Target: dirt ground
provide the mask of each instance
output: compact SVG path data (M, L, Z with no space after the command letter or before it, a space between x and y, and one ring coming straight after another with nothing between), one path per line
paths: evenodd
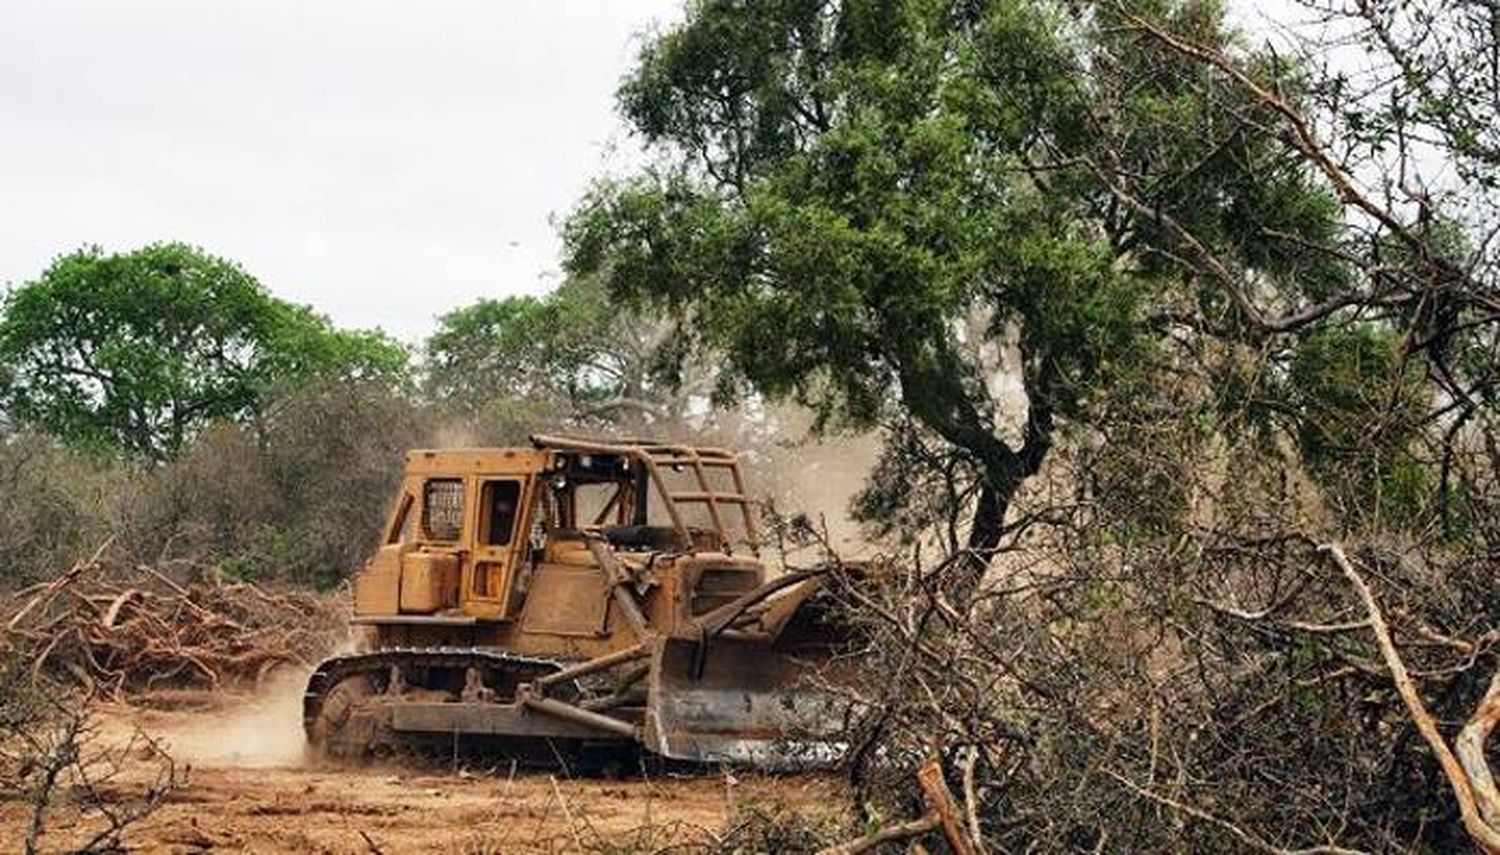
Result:
M212 696L173 698L171 710L115 706L100 708L101 739L123 741L137 728L161 741L186 774L186 784L172 792L158 811L131 829L125 843L136 851L189 852L218 851L365 853L428 852L463 853L692 850L711 846L729 824L732 808L780 806L827 815L844 810L839 782L824 776L774 777L743 773L642 774L620 779L580 778L561 773L434 764L339 769L315 768L304 762L298 710L299 681L290 681L258 696ZM21 851L30 806L18 799L0 799L0 852ZM143 757L110 786L124 790L148 783L155 767ZM71 816L64 810L55 817L47 846L67 848Z

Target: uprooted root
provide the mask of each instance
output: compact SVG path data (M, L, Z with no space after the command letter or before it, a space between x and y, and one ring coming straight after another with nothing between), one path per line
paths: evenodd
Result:
M300 591L267 589L248 582L222 582L210 574L196 581L180 582L165 570L143 565L132 566L109 559L105 548L48 582L22 590L0 605L0 647L29 663L32 676L77 683L93 695L113 697L166 688L208 688L257 683L281 666L308 666L334 648L346 635L343 608L337 598Z

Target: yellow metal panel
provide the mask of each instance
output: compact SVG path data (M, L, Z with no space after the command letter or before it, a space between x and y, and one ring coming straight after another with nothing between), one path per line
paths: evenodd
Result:
M404 549L401 545L390 545L379 548L363 570L355 577L355 615L392 615L398 612L401 568L401 555Z
M413 552L407 555L402 563L400 594L400 610L405 613L431 613L446 607L454 601L458 578L458 557L452 554L444 553Z
M458 476L480 474L519 475L542 471L551 461L551 452L517 448L461 448L457 449L420 449L407 452L406 471L408 475L443 475Z

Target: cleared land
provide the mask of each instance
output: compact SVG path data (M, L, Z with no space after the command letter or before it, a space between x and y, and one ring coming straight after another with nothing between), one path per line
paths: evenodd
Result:
M710 846L747 810L784 807L824 815L844 810L839 781L823 776L773 777L747 774L641 775L617 779L585 778L506 768L480 769L435 764L337 769L311 767L304 763L296 694L300 681L289 678L257 696L182 692L156 701L173 703L174 710L119 706L101 707L101 739L124 741L136 727L164 743L181 766L187 767L186 784L173 792L159 810L130 831L126 843L141 851L198 852L213 850L269 852L458 852L462 853L691 850ZM0 802L0 851L20 851L30 807L13 794ZM148 782L155 768L144 755L115 782L121 791ZM49 845L65 845L68 811L59 811Z

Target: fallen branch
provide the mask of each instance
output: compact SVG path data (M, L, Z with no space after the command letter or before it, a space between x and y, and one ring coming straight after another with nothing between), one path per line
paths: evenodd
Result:
M1416 688L1394 643L1388 626L1369 587L1351 563L1340 544L1330 543L1319 546L1319 551L1330 556L1355 589L1367 613L1379 648L1398 691L1420 733L1434 753L1455 794L1465 829L1476 844L1486 853L1500 853L1500 830L1481 814L1476 803L1474 783L1443 737ZM1479 722L1473 733L1479 740L1478 759L1483 766L1482 735L1486 737L1500 711L1500 699L1493 683L1490 690L1471 724ZM1490 779L1488 798L1492 799L1494 784ZM1491 800L1489 810L1495 809Z
M853 855L870 850L884 843L911 838L934 831L940 830L954 855L976 855L976 844L963 831L958 807L944 779L942 765L935 755L922 764L916 775L929 811L917 819L887 826L863 837L820 850L818 855Z
M72 584L85 572L98 566L100 558L113 541L112 536L101 544L90 559L76 563L65 573L52 581L6 622L6 630L14 630L32 611L49 604L58 593Z
M907 839L928 833L938 828L940 821L936 816L929 814L918 819L887 826L863 837L841 844L819 850L818 855L857 855L875 848L885 843Z
M1500 718L1500 671L1497 671L1479 705L1455 741L1455 751L1464 770L1468 776L1482 817L1491 828L1500 828L1500 797L1485 755L1485 744Z
M918 770L917 777L924 792L924 796L930 811L939 820L939 826L954 855L972 855L974 848L963 831L960 811L946 783L940 761L935 756L928 759Z
M1201 821L1224 829L1246 848L1272 855L1362 855L1359 851L1329 845L1290 850L1275 846L1237 825L1194 806L1171 798L1141 786L1112 770L1104 769L1105 773L1123 786L1139 796Z
M336 646L346 635L343 607L333 598L298 591L270 592L249 584L225 585L213 580L182 583L153 567L112 564L100 548L90 560L77 563L53 580L30 590L24 602L0 603L0 647L30 663L33 681L50 677L113 697L161 688L215 687L228 683L258 683L279 665L308 664Z

